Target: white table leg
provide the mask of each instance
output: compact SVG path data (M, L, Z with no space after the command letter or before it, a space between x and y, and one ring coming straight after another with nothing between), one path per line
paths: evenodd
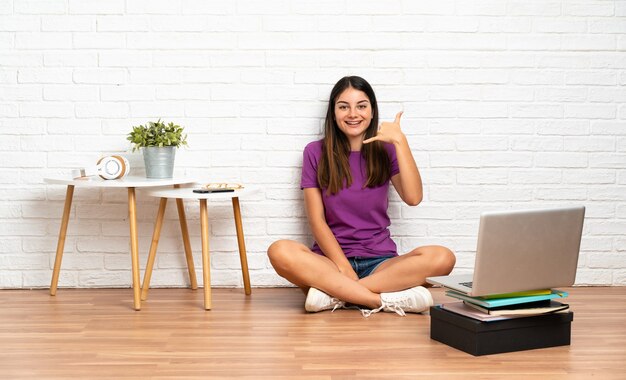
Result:
M139 264L138 243L136 213L136 204L135 187L128 187L128 194L129 219L130 229L131 251L132 280L134 303L134 310L141 310L141 289Z
M200 199L200 213L201 231L202 251L203 273L204 297L204 304L205 310L211 310L211 293L210 270L209 233L207 201L206 199Z
M50 288L50 293L53 297L56 294L61 265L65 242L67 229L69 221L69 217L73 197L74 185L68 185L67 187L64 208L57 246L56 254L51 283Z

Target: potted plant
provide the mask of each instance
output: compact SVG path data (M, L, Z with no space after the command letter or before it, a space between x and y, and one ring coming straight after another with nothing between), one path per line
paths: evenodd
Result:
M133 146L132 151L142 148L147 178L173 178L173 172L176 149L182 145L187 145L187 135L183 133L184 128L171 122L166 124L159 119L157 122L149 122L145 125L133 126L132 131L128 134L127 139Z

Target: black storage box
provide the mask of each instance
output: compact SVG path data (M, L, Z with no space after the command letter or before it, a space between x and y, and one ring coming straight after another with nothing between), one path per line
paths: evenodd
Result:
M432 306L430 310L431 324L431 338L458 349L476 356L499 353L566 345L570 345L571 324L573 317L573 312L547 314L543 315L488 322L483 322L448 311L437 306Z

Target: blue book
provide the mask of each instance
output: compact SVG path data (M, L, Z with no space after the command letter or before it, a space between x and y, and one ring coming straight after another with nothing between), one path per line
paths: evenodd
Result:
M545 294L529 296L512 297L502 298L488 299L481 297L473 297L451 290L447 290L445 294L448 296L466 301L471 303L489 308L533 302L558 298L564 298L568 296L568 292L552 289L550 294Z

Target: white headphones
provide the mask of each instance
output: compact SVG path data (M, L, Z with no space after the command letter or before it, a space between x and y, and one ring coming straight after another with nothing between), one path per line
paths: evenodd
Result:
M107 180L113 179L117 179L125 177L130 172L130 166L128 161L125 157L116 155L102 157L97 163L97 172L100 177Z
M106 180L120 179L128 175L130 169L130 165L128 161L125 157L118 155L113 155L109 156L105 156L99 159L95 167L84 168L73 170L72 173L73 178L87 177L97 175Z

